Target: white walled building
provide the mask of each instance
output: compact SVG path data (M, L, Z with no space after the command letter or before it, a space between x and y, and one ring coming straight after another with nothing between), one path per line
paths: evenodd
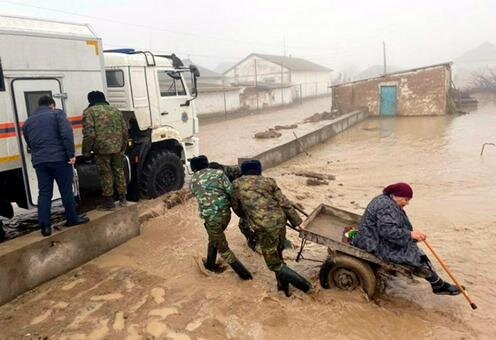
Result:
M291 92L294 100L300 97L307 97L323 95L330 93L331 77L332 70L324 66L300 58L272 55L252 53L226 71L224 75L226 83L247 86L265 86L269 85L275 89L277 84L281 87L291 87ZM284 102L288 101L283 98Z

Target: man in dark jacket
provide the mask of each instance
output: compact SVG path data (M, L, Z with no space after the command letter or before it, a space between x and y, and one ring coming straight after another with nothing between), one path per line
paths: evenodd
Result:
M39 191L38 202L38 218L42 235L47 236L51 235L51 204L53 193L53 182L56 181L61 195L67 221L65 226L72 226L88 222L90 220L85 216L77 214L73 192L73 166L75 162L75 151L72 127L64 111L55 109L55 102L50 96L43 96L38 100L39 108L29 116L23 127L24 138L31 153L33 166L36 170Z
M357 235L353 240L353 245L369 252L384 260L413 267L416 275L423 277L430 283L434 294L443 295L456 295L461 293L457 287L442 280L434 270L428 258L418 246L417 242L425 240L427 236L423 231L414 230L403 208L408 204L413 195L413 189L406 183L395 183L384 188L383 194L376 197L369 203L362 217Z

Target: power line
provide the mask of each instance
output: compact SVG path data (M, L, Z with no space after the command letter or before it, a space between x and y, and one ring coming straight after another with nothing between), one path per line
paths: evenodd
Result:
M128 22L107 18L88 15L52 8L41 6L5 0L0 0L0 3L10 4L11 5L39 9L63 14L76 16L95 20L99 20L115 24L130 26L157 31L176 35L189 36L199 39L214 40L218 41L233 42L240 44L265 46L274 48L274 43L265 43L257 41L253 41L233 39L223 37L215 36L202 35L189 32L179 31L158 27ZM315 47L307 46L288 46L286 47L297 48L315 49Z

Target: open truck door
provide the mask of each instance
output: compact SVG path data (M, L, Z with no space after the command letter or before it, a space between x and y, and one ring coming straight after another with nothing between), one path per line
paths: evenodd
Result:
M27 119L38 107L38 101L41 96L46 95L53 97L58 108L63 109L63 106L60 81L56 78L17 78L12 80L11 84L15 116L18 131L19 147L22 160L22 168L27 197L29 205L36 206L38 202L38 183L35 170L32 165L30 152L23 137L22 130L22 126ZM53 200L61 197L57 186L55 182L53 196Z

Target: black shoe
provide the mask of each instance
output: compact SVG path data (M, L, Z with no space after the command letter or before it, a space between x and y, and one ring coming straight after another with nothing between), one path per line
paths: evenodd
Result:
M289 282L285 281L280 278L280 274L276 272L275 274L277 282L277 285L278 291L283 291L287 297L290 297L289 286Z
M127 202L126 195L124 194L120 194L119 197L119 204L121 207L125 207L127 206Z
M114 201L112 197L105 197L104 195L104 199L101 205L98 206L98 210L110 211L115 209L115 205Z
M74 221L68 221L63 225L66 227L70 227L86 223L90 221L90 219L85 215L78 215L76 220Z
M41 226L41 234L45 237L50 236L52 234L52 230L51 226Z
M250 280L253 278L250 272L244 266L239 260L235 260L232 264L231 262L230 265L232 268L238 275L242 280Z
M281 287L285 289L285 285L290 283L295 287L306 293L312 288L311 283L302 276L290 268L285 265L278 274L278 280L282 283ZM289 290L288 288L288 293L285 294L288 296Z
M433 293L437 295L459 295L461 292L456 286L448 283L440 279L441 282L435 283L437 284L431 284Z

